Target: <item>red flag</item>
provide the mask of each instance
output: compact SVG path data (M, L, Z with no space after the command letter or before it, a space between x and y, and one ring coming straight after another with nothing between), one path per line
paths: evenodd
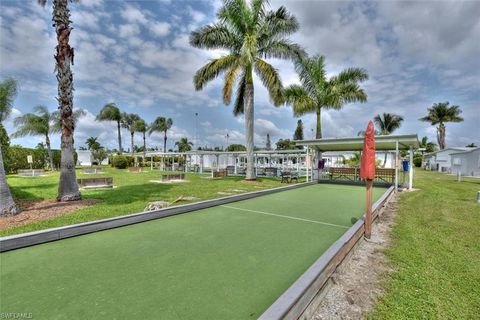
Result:
M370 121L366 130L364 138L363 152L362 153L361 159L360 178L368 180L374 180L375 176L375 140L374 125L372 121Z

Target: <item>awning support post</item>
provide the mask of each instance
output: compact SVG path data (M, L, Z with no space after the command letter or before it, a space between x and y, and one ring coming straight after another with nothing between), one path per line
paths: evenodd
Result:
M397 193L398 189L398 164L399 150L399 146L398 139L395 144L395 159L394 163L395 165L395 190Z
M309 182L309 148L307 145L307 149L306 164L306 182Z
M410 146L409 151L409 168L410 166L409 177L408 190L410 190L411 192L413 185L413 148L414 147Z

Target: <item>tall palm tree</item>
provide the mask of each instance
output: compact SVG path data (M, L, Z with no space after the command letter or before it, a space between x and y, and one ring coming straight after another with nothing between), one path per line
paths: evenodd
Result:
M134 154L134 136L136 129L136 122L141 119L140 118L137 114L131 113L122 113L122 118L121 123L122 127L126 129L130 132L131 140L131 155L133 158Z
M167 131L172 127L173 123L172 119L171 118L157 117L154 121L150 126L149 128L149 132L150 136L153 132L163 132L164 136L164 143L163 150L164 154L166 152L167 136Z
M75 126L73 116L73 74L71 70L71 66L74 62L74 51L69 42L70 33L72 29L70 26L70 11L68 8L68 0L52 0L53 4L53 26L55 27L57 38L57 43L55 57L56 64L55 68L58 85L58 95L59 109L61 117L61 166L60 179L57 198L58 201L72 201L81 199L81 195L79 189L76 179L74 155L74 130ZM46 4L46 0L36 0L43 6Z
M313 57L306 57L295 62L295 69L299 76L301 85L292 85L285 89L285 102L293 106L293 112L295 116L301 116L307 113L316 113L316 139L322 138L321 117L321 110L328 109L340 110L344 104L354 102L367 102L367 96L362 88L360 88L359 83L368 80L368 74L364 69L358 68L349 68L344 70L338 74L327 79L324 60L323 56L318 55Z
M389 113L383 113L383 115L378 114L374 117L374 121L380 131L379 130L380 135L388 135L392 134L395 130L399 128L404 119L403 118L403 117L395 114ZM385 154L383 166L385 167L386 166L387 158L387 152L385 152Z
M18 213L19 211L14 201L9 187L6 180L6 176L3 159L2 145L0 142L0 216L14 215ZM10 114L13 107L13 101L17 94L17 82L13 79L6 79L0 83L0 125L3 130L3 122Z
M253 73L255 72L269 92L272 102L277 106L283 102L283 87L277 70L263 59L269 58L288 59L297 59L304 55L304 51L297 45L289 41L287 36L297 31L299 26L296 18L292 15L282 6L275 11L266 10L267 0L252 0L248 3L244 0L224 0L223 5L217 13L218 22L203 27L191 33L190 44L197 48L227 50L229 53L211 61L197 71L194 77L195 90L201 90L210 81L224 73L223 102L230 105L233 87L237 84L236 98L234 104L234 116L244 114L245 118L247 161L246 180L255 180L254 164L254 92Z
M143 163L145 163L146 153L146 133L148 129L148 127L146 123L143 119L139 119L135 122L134 127L135 131L141 133L142 133L143 139Z
M17 129L12 135L13 138L23 137L28 135L35 136L41 136L45 137L45 141L50 167L53 171L54 167L50 139L50 134L56 133L60 132L60 126L55 124L57 119L54 113L50 113L46 106L39 105L34 108L34 113L29 113L19 116L14 119L14 124Z
M175 143L175 146L179 146L178 147L179 152L186 152L191 151L193 144L192 142L188 141L188 138L184 137Z
M425 150L427 153L434 152L435 150L435 143L428 141L428 137L427 136L423 136L419 144L420 149L421 148L425 148Z
M115 103L108 103L103 107L98 115L97 114L96 120L101 121L115 121L117 124L117 134L119 149L119 154L122 154L123 150L122 148L121 131L121 127L122 113L121 113L119 108L117 107Z
M419 119L421 121L429 122L433 125L439 125L436 127L437 131L437 140L440 150L444 150L446 146L445 142L446 132L445 122L462 122L464 119L460 115L462 112L459 106L455 105L450 106L448 102L434 103L432 107L427 109L428 111L428 115Z

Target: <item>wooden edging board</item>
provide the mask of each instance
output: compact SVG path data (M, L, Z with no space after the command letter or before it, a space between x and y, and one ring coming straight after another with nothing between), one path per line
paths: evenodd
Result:
M312 314L317 304L315 302L316 297L322 296L322 291L330 277L355 245L362 239L364 232L364 219L360 219L349 229L316 260L303 275L299 278L268 308L258 319L262 320L297 319L308 319ZM392 185L372 207L373 222L376 219L380 211L388 202L394 193L394 188Z
M67 238L129 225L166 217L190 212L211 207L253 198L265 195L317 184L317 182L305 182L283 187L274 188L235 195L178 206L165 208L158 210L133 214L72 225L3 237L0 237L0 252L3 252L48 242L55 241Z

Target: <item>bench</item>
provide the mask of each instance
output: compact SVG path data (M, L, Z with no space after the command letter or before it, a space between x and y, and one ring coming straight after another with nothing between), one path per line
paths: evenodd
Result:
M130 167L129 166L128 171L134 173L139 173L143 172L143 168L141 167Z
M220 170L218 171L212 171L212 178L223 178L228 176L228 171L226 170Z
M297 172L285 171L281 171L281 183L291 183L294 179L298 184L298 174Z
M93 167L89 168L83 168L82 171L83 174L94 174L103 173L103 172L101 167Z
M381 180L388 183L392 183L393 185L395 178L395 169L393 168L376 168L375 173L375 180Z
M19 169L17 172L18 176L27 177L32 177L41 176L45 175L45 171L42 169Z
M163 181L161 182L165 182L173 180L183 180L185 179L185 175L184 173L180 173L178 174L162 174L161 180Z
M80 188L87 189L108 188L113 188L113 177L102 177L100 178L81 178L77 179L77 182Z
M226 167L227 173L228 175L232 175L235 174L235 166L228 166Z
M328 173L330 177L330 180L340 179L341 178L345 178L351 181L355 181L359 179L358 178L359 169L352 167L330 167Z
M269 177L277 177L278 173L278 169L274 167L268 167L264 169L264 174Z

